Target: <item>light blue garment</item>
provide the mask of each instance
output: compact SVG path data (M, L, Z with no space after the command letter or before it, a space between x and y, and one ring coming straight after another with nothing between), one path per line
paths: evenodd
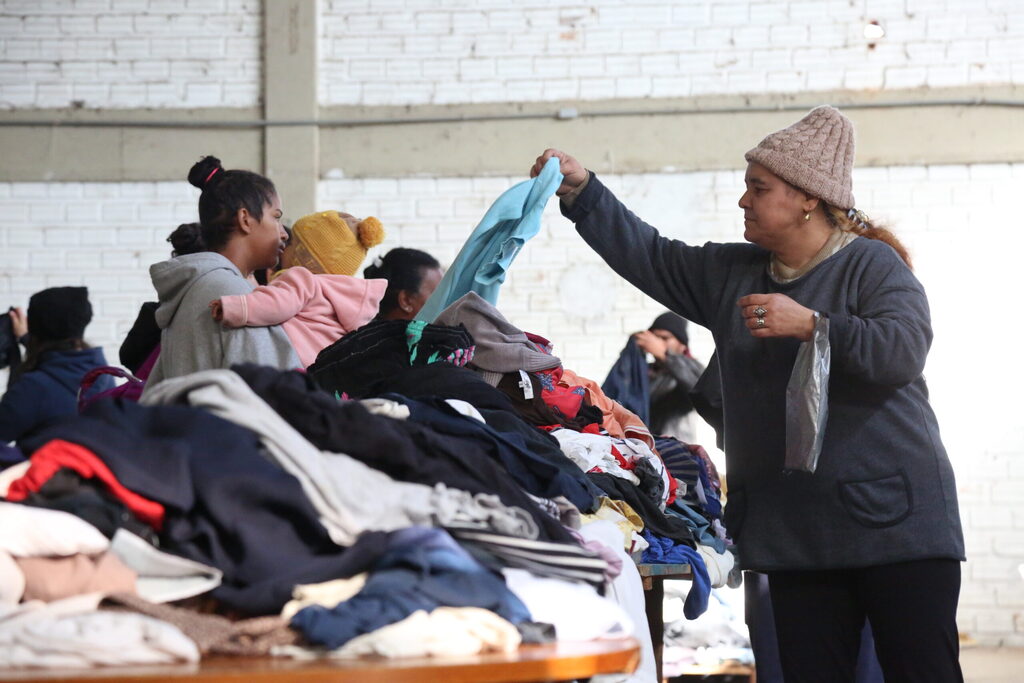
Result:
M492 304L496 306L499 289L512 262L524 244L539 232L543 210L549 199L560 185L563 177L559 170L559 159L553 158L548 160L541 173L535 178L515 185L500 196L492 205L468 239L432 295L415 318L432 323L439 313L471 290Z

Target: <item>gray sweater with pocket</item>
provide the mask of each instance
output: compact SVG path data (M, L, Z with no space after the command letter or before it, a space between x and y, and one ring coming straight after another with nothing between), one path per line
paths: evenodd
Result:
M928 303L923 287L891 247L876 240L857 239L792 283L780 284L768 276L770 252L749 243L691 245L663 237L627 209L594 175L583 191L564 212L587 243L622 277L668 308L713 332L721 368L728 486L725 525L736 542L743 568L763 571L856 568L911 560L939 558L965 559L953 471L941 441L922 373L932 336ZM829 417L816 473L784 471L786 389L800 342L791 338L752 338L735 302L752 293L780 293L829 317L832 362L829 392Z

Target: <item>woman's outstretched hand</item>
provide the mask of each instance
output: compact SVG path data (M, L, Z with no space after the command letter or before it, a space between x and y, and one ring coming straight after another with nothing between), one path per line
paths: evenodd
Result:
M572 191L584 182L588 176L588 171L573 157L559 150L548 148L537 159L530 171L530 178L537 177L549 159L556 156L560 162L560 171L563 175L563 180L555 195L560 197Z

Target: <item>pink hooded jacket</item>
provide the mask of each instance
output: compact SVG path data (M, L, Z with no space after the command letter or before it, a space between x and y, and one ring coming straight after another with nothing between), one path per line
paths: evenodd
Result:
M315 274L303 267L297 266L284 271L268 285L257 287L251 294L226 296L220 298L223 311L223 324L228 327L255 327L281 324L304 367L312 365L320 351L348 333L366 324L376 315L387 286L386 279L363 279L345 275Z

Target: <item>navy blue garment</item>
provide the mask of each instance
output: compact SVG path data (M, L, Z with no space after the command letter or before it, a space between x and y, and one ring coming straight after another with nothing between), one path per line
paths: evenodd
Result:
M431 485L439 483L473 493L496 494L505 505L520 507L531 515L540 529L542 539L571 543L576 542L559 522L546 513L518 486L501 462L491 456L489 442L474 436L451 436L436 431L429 425L370 414L359 402L337 400L315 386L310 378L302 373L252 365L236 365L233 369L246 383L293 427L320 450L344 453L396 480Z
M462 415L446 404L431 405L396 395L384 396L405 404L411 410L410 420L426 425L449 438L469 438L483 445L491 458L503 465L517 484L529 493L542 498L551 498L562 495L582 511L597 510L598 503L590 488L582 482L586 475L562 453L559 459L547 459L528 449L524 440L517 434L510 433L502 434L488 425Z
M18 448L4 444L0 444L0 470L14 464L20 463L26 459L25 454Z
M410 527L387 534L387 548L375 563L366 584L354 597L333 607L311 606L301 610L291 619L291 626L301 631L309 642L332 649L338 648L353 638L401 620L418 610L430 611L441 606L478 607L490 610L514 624L530 620L531 616L524 604L509 590L502 579L484 568L463 549L444 530Z
M621 404L639 417L646 425L649 421L650 403L649 372L644 351L639 347L635 338L631 336L610 370L601 388L605 395Z
M0 443L19 440L66 416L73 415L77 412L77 394L83 377L89 370L108 365L101 348L89 348L84 350L51 351L42 353L36 368L25 373L10 386L0 402ZM113 388L114 382L111 377L105 376L98 379L91 390L95 392Z
M650 546L642 552L642 562L650 564L689 564L692 579L691 585L684 603L684 615L691 620L695 619L706 611L711 588L711 583L705 562L696 550L686 545L678 543L670 539L655 535L645 529L640 533Z
M725 541L719 538L710 530L711 520L696 508L677 498L671 505L667 505L665 509L666 515L676 516L687 522L693 530L695 536L701 545L711 546L719 553L724 553L726 548Z
M248 614L278 613L297 583L316 583L361 572L369 550L352 553L332 542L297 480L261 454L261 443L253 432L203 410L186 406L144 406L128 401L105 398L88 407L84 415L50 427L26 445L26 453L57 437L83 446L97 455L127 489L165 506L165 518L159 541L164 550L216 567L225 573L222 585L213 591L213 596L232 608Z

